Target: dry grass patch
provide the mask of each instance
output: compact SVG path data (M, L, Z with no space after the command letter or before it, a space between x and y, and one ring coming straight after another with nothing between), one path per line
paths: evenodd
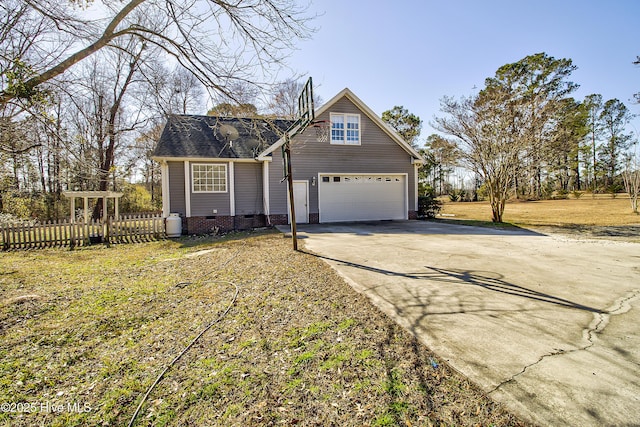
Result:
M524 425L434 355L352 289L324 263L311 255L291 251L290 242L277 233L217 241L188 239L73 251L55 250L5 253L0 260L0 402L64 405L65 410L56 413L39 409L32 413L0 412L0 425L25 426L35 425L76 426L127 425L142 397L157 375L198 333L225 309L236 289L227 282L236 283L240 290L236 304L221 322L213 326L167 374L145 403L134 425L157 426L212 425L229 426L310 425L362 426L409 425L503 426Z
M629 225L640 225L640 217L632 212L627 198L620 196L614 199L609 196L593 198L588 194L578 199L527 201L512 201L506 204L503 220L508 223L523 225L589 225L606 226ZM444 202L442 213L446 215L456 215L454 218L485 221L491 221L491 210L488 202Z
M545 231L552 231L576 235L599 238L612 238L630 241L640 241L640 216L631 211L629 200L624 196L619 196L615 199L608 195L598 195L594 198L590 195L585 195L578 199L532 201L512 201L506 204L503 220L504 224L490 224L491 210L488 202L444 202L441 219L452 220L473 225L485 225L502 227L513 225Z

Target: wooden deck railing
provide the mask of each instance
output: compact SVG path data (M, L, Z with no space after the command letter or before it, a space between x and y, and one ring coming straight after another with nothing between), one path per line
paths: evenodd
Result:
M165 222L161 215L155 214L134 215L122 215L117 218L110 217L106 222L88 222L50 221L35 224L26 222L0 226L0 246L1 250L22 249L32 249L52 247L76 247L102 243L106 244L148 241L160 239L165 237Z

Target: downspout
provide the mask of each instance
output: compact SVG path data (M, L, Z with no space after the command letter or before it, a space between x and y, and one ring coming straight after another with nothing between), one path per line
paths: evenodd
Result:
M268 226L272 226L270 219L270 203L269 199L270 195L269 180L269 162L265 159L263 162L262 170L263 178L263 208L266 220Z
M170 210L170 205L169 182L169 171L168 164L166 160L162 160L160 164L161 164L161 181L162 201L163 217L166 218L169 216Z

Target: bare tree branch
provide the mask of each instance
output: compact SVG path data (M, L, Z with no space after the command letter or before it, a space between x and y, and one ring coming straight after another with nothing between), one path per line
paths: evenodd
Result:
M23 147L19 149L15 149L10 147L4 146L0 143L0 151L10 154L15 155L23 154L30 151L35 148L40 147L43 145L40 143L35 143L37 144L32 144L26 147Z
M53 67L27 80L24 84L25 90L29 92L39 85L61 74L75 64L88 57L107 45L115 38L127 32L115 32L117 27L136 7L146 0L132 0L120 10L120 11L110 22L105 29L101 37L90 45L78 51ZM0 105L4 105L17 95L4 89L0 93Z
M0 93L0 106L5 105L14 98L31 94L37 87L60 75L76 64L111 44L116 39L126 35L136 34L162 49L165 53L177 59L180 64L191 71L208 88L232 96L226 85L231 81L236 80L256 82L256 66L263 73L267 72L269 66L279 63L294 46L294 40L305 37L311 31L306 25L309 18L303 16L304 8L296 6L293 0L247 0L243 1L207 0L131 0L119 7L102 32L94 41L51 66L41 70L33 66L34 75L21 82L22 87L20 91L3 81ZM53 6L45 0L21 0L32 9L36 10L61 32L70 33L76 22L80 22L62 8ZM3 31L19 40L21 35L14 35L12 27L7 26ZM86 39L84 34L72 41L78 43ZM11 15L19 19L22 8ZM140 16L149 17L141 21ZM140 14L133 18L138 9Z

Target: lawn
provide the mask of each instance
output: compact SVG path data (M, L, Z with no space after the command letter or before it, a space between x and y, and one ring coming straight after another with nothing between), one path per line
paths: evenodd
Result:
M527 228L550 227L566 231L585 232L597 235L598 233L614 235L623 234L633 237L640 237L640 216L632 212L629 201L626 195L613 198L609 195L598 195L594 198L590 195L584 195L578 199L527 201L511 201L506 204L503 219L505 223ZM453 202L445 201L439 218L461 221L467 223L485 222L491 220L491 209L488 202Z
M73 251L57 249L3 253L0 259L0 404L0 425L23 426L37 425L74 426L128 425L140 402L160 373L203 331L207 332L170 368L149 395L132 425L144 426L252 426L285 425L351 426L418 425L494 426L525 425L404 331L348 285L317 257L291 250L289 241L277 233L266 232L261 234L241 234L222 239L204 238L84 248Z

